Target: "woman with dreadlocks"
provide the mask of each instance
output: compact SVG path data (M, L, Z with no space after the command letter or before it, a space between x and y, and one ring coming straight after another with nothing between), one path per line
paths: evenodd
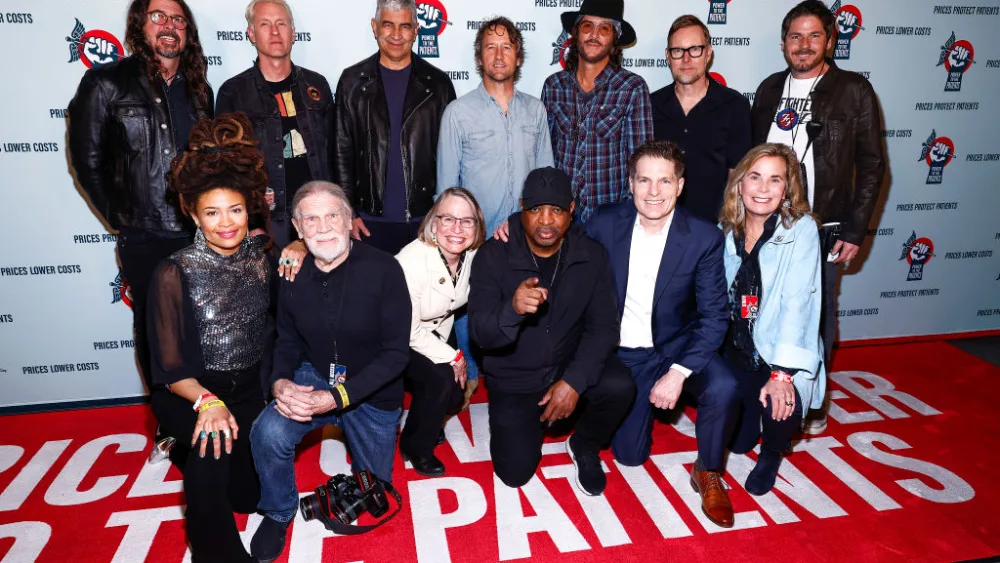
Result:
M259 498L259 484L250 452L249 430L264 404L259 374L268 328L270 266L261 244L247 235L249 215L266 212L262 202L267 180L262 154L252 136L251 124L242 113L198 121L190 135L190 149L173 160L168 180L170 191L179 197L180 207L197 225L194 244L175 253L160 263L151 282L148 315L153 377L152 408L165 434L179 441L171 456L183 474L187 505L186 526L193 562L252 562L241 541L232 512L253 513Z

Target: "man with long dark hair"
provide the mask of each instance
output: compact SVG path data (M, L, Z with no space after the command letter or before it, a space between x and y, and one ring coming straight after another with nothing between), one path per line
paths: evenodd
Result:
M111 64L87 70L70 105L69 144L72 163L80 184L99 216L112 229L118 231L118 253L124 277L128 280L132 293L136 349L143 378L149 388L151 376L145 317L147 292L152 272L160 260L192 243L192 230L175 202L167 202L166 179L172 159L187 148L189 135L197 120L213 116L212 93L205 76L205 60L191 10L183 0L132 0L127 13L126 44L132 55Z
M542 99L547 111L556 165L571 177L577 219L585 221L599 205L629 198L627 171L629 155L654 135L648 87L641 77L622 68L622 49L636 43L636 31L623 18L624 0L584 0L579 11L564 12L561 17L563 28L572 38L566 61L566 69L550 76L543 86Z

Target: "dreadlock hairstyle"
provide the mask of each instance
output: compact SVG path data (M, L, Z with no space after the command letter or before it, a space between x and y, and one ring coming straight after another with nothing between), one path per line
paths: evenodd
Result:
M263 198L268 181L263 154L257 147L259 143L253 138L251 123L244 113L235 112L199 120L192 130L190 137L190 149L173 159L168 177L168 190L178 196L181 209L188 214L194 213L200 195L214 189L221 188L237 191L245 198L248 215L266 216L268 208Z
M186 33L186 45L180 55L180 68L183 72L189 98L205 108L210 108L209 89L206 77L206 61L200 41L197 26L192 13L185 0L172 0L179 5L187 22ZM159 64L153 47L147 43L144 32L150 0L132 0L127 13L125 41L128 49L142 64L145 69L148 80L154 85L159 78Z

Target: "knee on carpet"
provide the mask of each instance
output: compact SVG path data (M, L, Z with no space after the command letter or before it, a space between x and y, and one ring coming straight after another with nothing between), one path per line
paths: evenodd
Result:
M494 471L497 477L507 486L513 488L518 488L523 486L529 482L535 473L535 468L517 468L513 469L500 467L494 464Z
M633 467L642 465L649 457L651 449L651 444L641 445L627 448L612 444L612 453L616 461L622 465Z

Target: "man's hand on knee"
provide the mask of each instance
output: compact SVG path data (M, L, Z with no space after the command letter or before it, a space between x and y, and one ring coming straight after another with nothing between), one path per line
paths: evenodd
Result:
M316 401L313 395L313 387L298 385L288 379L280 379L272 385L272 390L275 400L275 407L282 416L298 422L309 422L315 413Z
M575 410L579 395L569 384L561 380L552 385L539 403L539 406L547 406L539 419L543 422L553 422L570 416Z
M677 402L681 393L686 378L683 373L675 369L671 369L655 383L650 393L649 400L652 404L658 408L665 409L673 409Z

